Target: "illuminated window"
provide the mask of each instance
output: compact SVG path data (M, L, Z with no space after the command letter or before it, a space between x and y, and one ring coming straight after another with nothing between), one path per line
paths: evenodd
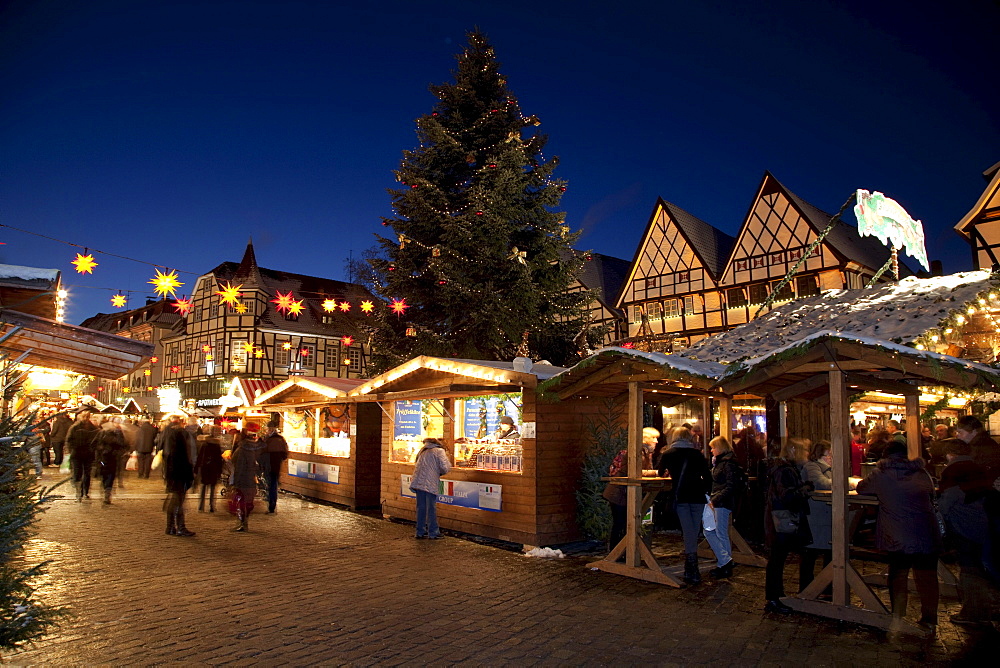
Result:
M633 305L632 308L632 318L631 322L635 324L641 323L642 319L642 315L643 311L641 305Z
M790 280L789 282L776 292L775 297L775 301L785 301L795 299L795 293ZM773 281L770 288L773 290L778 287L781 281Z
M359 370L361 366L361 349L353 347L348 349L348 353L350 362L350 369L355 370Z
M289 364L289 350L285 349L279 344L276 346L274 358L276 367L287 367Z
M647 304L647 310L650 321L657 321L662 319L662 305L658 302L654 302Z
M300 346L300 350L301 368L314 368L316 364L315 354L316 352L316 347L314 343Z
M764 283L760 284L754 284L749 287L749 303L753 305L758 305L763 304L766 300L770 291L768 284Z
M695 301L693 295L683 297L684 309L684 315L693 315L695 312Z
M663 304L663 318L672 318L680 316L680 309L679 300L675 299L668 299Z
M325 353L325 367L329 370L337 369L339 366L339 352L335 346L328 343Z

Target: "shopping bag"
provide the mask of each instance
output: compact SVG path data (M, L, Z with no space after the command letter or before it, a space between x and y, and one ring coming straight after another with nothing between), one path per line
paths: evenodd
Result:
M63 474L69 474L71 471L70 456L65 456L59 467L59 472Z
M134 452L130 454L125 467L125 470L130 471L138 471L138 460L137 453Z
M703 510L703 517L702 519L704 531L714 531L717 527L716 517L714 508L708 503L708 498L706 494L706 503Z
M153 458L151 465L151 469L154 470L159 469L162 463L162 450L157 452Z

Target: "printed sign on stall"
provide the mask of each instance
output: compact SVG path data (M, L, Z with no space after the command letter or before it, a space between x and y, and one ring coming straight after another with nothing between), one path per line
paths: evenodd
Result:
M304 478L334 484L339 484L339 466L330 464L303 461L290 458L287 461L287 473L291 476Z
M394 430L394 438L397 440L408 440L421 438L423 431L421 422L422 404L421 400L412 400L408 401L395 401Z
M442 479L439 485L438 503L462 507L498 512L502 510L501 498L502 486L493 484ZM412 476L403 474L401 478L401 495L410 498L415 498L415 493L410 490L410 483Z
M519 424L520 406L518 402L520 394L505 397L493 396L472 397L462 400L464 406L462 411L463 419L462 435L468 439L484 439L495 436L500 432L500 417L509 416L514 420L515 425Z

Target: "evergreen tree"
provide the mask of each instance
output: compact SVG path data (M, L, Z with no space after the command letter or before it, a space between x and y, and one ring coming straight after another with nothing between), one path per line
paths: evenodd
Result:
M369 260L373 270L372 287L386 302L399 304L397 312L380 315L372 342L375 371L384 370L420 354L478 359L510 360L519 353L561 364L572 361L576 353L575 339L586 333L585 308L592 295L588 292L567 292L588 256L571 248L580 233L571 233L562 214L554 210L567 186L552 176L558 161L541 154L548 137L534 132L540 121L534 116L525 117L508 87L486 37L477 31L468 34L469 44L459 57L454 83L429 87L438 100L432 111L416 120L419 148L405 152L396 176L401 188L389 190L396 216L382 221L396 233L396 238L380 237L377 257Z

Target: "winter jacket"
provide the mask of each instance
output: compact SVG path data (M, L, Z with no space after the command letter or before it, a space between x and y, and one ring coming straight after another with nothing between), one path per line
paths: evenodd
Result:
M256 488L257 484L257 476L259 469L259 459L265 448L265 444L258 440L244 439L238 443L232 454L233 472L230 484L243 489Z
M96 438L99 434L100 428L89 420L82 422L78 421L73 423L68 430L65 442L73 458L81 462L92 462L95 456Z
M60 444L64 442L67 437L69 429L74 423L73 419L64 413L55 418L51 426L50 439L53 444Z
M879 504L876 537L876 548L892 552L902 552L908 554L936 554L940 549L941 539L932 501L934 490L932 480L924 468L923 459L907 460L905 454L898 454L879 460L876 469L857 485L858 494L870 494L878 496Z
M422 491L435 494L439 492L440 477L448 472L452 466L442 447L434 444L425 444L417 454L413 475L410 484L410 491Z
M267 472L278 472L288 455L288 444L282 435L276 431L272 431L264 438L265 450L266 454L264 463L267 467Z
M809 498L809 526L813 541L807 547L824 550L832 549L832 505L824 500ZM815 490L832 490L832 467L822 461L806 461L802 467L802 481L812 483Z
M812 485L801 478L799 465L795 461L777 458L770 463L767 474L768 484L765 505L765 538L768 545L772 545L776 535L772 512L778 510L787 510L799 519L799 530L794 536L795 542L802 546L813 543L808 521L809 506L807 497L812 490Z
M673 491L675 503L698 504L706 504L705 496L712 490L712 476L707 460L693 442L685 440L677 440L672 443L670 448L660 457L658 475L662 477L668 469L673 483Z
M972 450L971 454L972 460L982 468L990 481L994 480L1000 476L1000 445L984 431L979 431L969 444Z
M119 428L102 429L100 433L95 439L95 459L100 465L103 476L117 471L118 463L122 455L129 451L122 432Z
M196 462L196 471L201 484L211 486L217 484L221 475L223 464L222 451L219 438L215 437L209 437L205 441L199 451L198 458Z
M984 507L985 496L991 487L984 472L969 456L958 456L943 470L940 482L939 509L945 521L949 535L958 534L970 542L981 546L986 543L989 532L989 520Z
M154 450L154 446L158 431L155 426L148 422L143 422L138 426L135 443L135 451L141 454L151 454Z
M744 493L743 483L745 477L734 453L730 451L716 457L715 465L712 471L712 484L711 501L714 507L735 510L739 495Z
M186 433L182 428L172 425L165 428L161 436L163 463L163 471L167 492L182 492L191 487L194 479L194 463L190 457Z

